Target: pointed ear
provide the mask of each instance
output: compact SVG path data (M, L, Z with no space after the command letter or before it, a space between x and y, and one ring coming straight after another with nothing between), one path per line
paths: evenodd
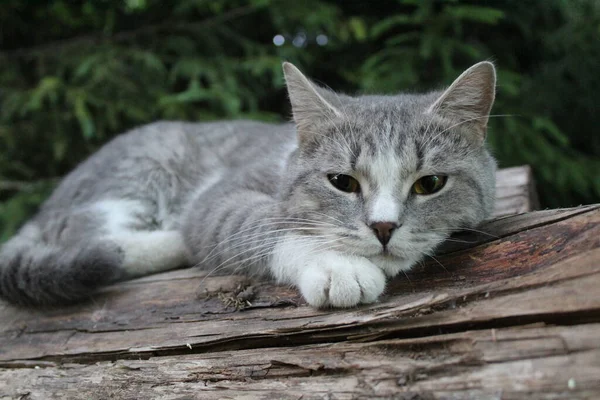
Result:
M494 65L489 62L481 62L474 65L461 74L452 84L435 102L428 110L429 113L434 113L450 120L454 124L460 124L475 134L475 139L481 144L485 138L489 116L495 96L496 75Z
M327 89L320 88L303 75L301 71L292 64L288 62L284 62L283 67L286 85L292 108L293 117L298 129L298 134L301 141L311 135L311 132L316 131L315 127L320 121L324 121L336 116L340 115L339 111L323 96L327 94Z

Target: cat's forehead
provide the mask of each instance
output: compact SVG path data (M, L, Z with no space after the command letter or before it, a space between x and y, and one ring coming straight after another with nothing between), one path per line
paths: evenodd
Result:
M399 174L398 179L405 179L419 169L434 170L437 164L443 163L446 158L451 158L457 147L451 139L451 131L439 136L447 127L442 125L439 120L434 120L427 110L438 94L434 93L430 95L370 96L349 99L343 107L339 107L340 113L337 118L329 119L322 124L319 130L320 134L316 139L318 160L328 163L328 167L342 171L356 171L366 176L377 177L384 171L392 171Z
M354 98L341 108L338 123L346 127L347 134L356 135L355 139L361 140L368 144L386 145L394 141L398 146L404 137L417 135L419 129L431 122L431 117L427 110L437 95L435 93L428 95L371 96L365 96Z
M413 178L415 173L423 166L423 154L411 140L403 143L399 142L393 145L385 146L381 146L377 148L363 147L357 152L355 160L351 160L350 167L353 173L370 182L371 186L376 189L386 187L396 187L404 182Z

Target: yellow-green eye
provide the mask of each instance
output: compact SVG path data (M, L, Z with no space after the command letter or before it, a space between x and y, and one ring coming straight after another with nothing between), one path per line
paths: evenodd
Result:
M352 193L360 191L360 186L357 180L349 175L337 174L329 174L328 177L329 180L334 187L340 190L345 192Z
M447 176L439 175L431 175L429 176L425 176L416 181L413 185L413 189L414 193L421 195L429 195L437 192L443 188L447 180Z

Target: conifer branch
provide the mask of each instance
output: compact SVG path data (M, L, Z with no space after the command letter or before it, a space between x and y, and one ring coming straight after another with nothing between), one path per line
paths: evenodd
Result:
M145 26L132 30L119 32L111 35L97 34L84 35L68 39L60 40L37 46L0 52L0 60L4 59L23 58L33 58L42 55L64 51L71 48L94 45L105 42L119 43L134 40L140 36L156 34L162 31L191 30L189 29L200 28L205 29L218 24L226 22L251 13L258 9L253 6L243 6L213 17L197 22L175 22L171 20L153 25Z
M48 179L34 181L0 181L0 191L9 191L26 192L30 192L35 190L44 185L56 184L59 180L59 178L52 178Z

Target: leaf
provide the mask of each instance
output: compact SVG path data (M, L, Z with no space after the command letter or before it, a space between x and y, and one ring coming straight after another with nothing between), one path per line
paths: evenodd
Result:
M501 10L493 8L469 5L459 5L457 6L449 6L445 8L444 12L453 18L461 20L468 20L481 23L493 25L496 24L505 17L505 13Z
M413 32L408 32L395 35L386 40L386 46L391 47L400 45L412 42L415 43L421 38L421 32L415 31L411 31Z
M411 16L403 14L399 14L391 17L386 18L379 22L374 25L371 29L370 33L370 37L375 39L381 36L385 33L394 28L400 25L401 26L414 23L415 22Z
M352 32L355 39L360 42L366 40L367 36L367 28L363 18L353 17L349 20L350 31Z
M49 76L41 79L38 85L32 92L31 96L29 100L25 106L28 111L36 111L42 108L42 104L45 99L49 99L55 102L57 98L57 92L61 85L61 82L59 78L51 76Z
M532 122L534 129L546 132L552 139L556 140L559 145L565 147L569 145L569 139L550 119L542 117L535 117Z
M94 136L95 130L91 115L87 107L85 94L81 91L75 91L73 97L73 102L74 112L81 129L82 134L85 139L90 139Z

